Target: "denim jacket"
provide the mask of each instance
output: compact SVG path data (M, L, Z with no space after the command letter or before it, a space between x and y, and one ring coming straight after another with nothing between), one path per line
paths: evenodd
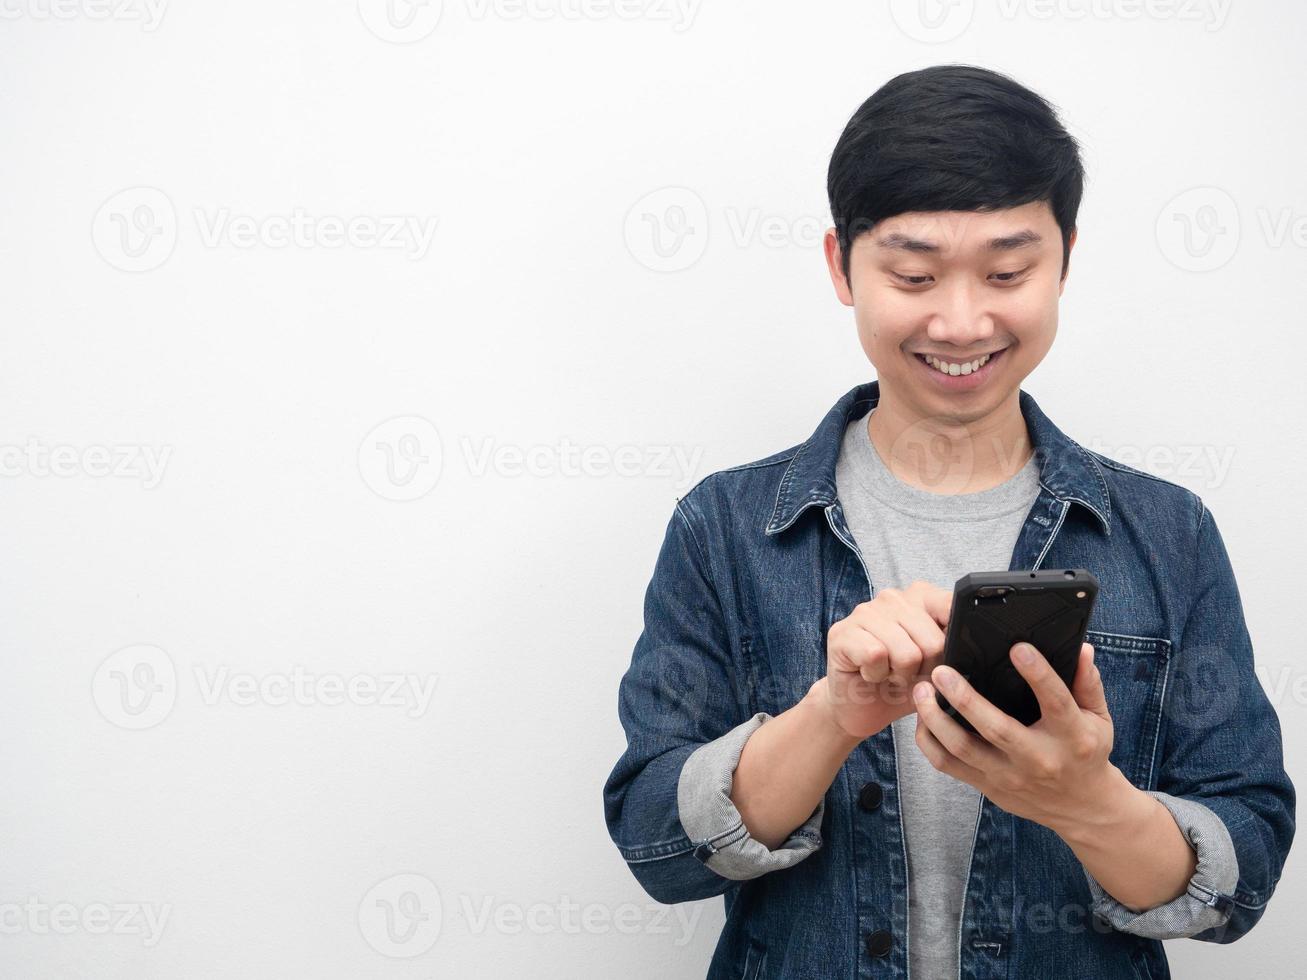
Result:
M862 742L849 756L814 816L771 852L750 837L729 799L729 775L719 791L715 818L683 824L682 774L691 756L736 759L748 732L797 703L826 670L826 631L875 593L836 496L835 466L845 426L874 407L880 392L875 381L852 388L832 407L806 442L763 459L709 474L676 501L644 599L644 625L620 686L618 708L628 745L603 786L609 835L639 883L657 902L676 903L724 895L726 919L708 974L709 979L907 977L908 880L892 725ZM1104 893L1057 834L980 798L959 936L960 979L1090 976L1106 980L1170 977L1160 936L1177 935L1228 944L1256 924L1279 879L1294 834L1295 789L1283 768L1280 720L1253 671L1253 654L1233 570L1214 517L1192 491L1089 451L1059 431L1023 389L1018 399L1040 470L1040 491L1014 546L1010 569L1087 568L1101 584L1088 629L1115 728L1111 760L1137 787L1165 801L1197 852L1198 866L1185 894L1166 907L1136 914ZM1200 924L1198 932L1160 933L1155 912Z

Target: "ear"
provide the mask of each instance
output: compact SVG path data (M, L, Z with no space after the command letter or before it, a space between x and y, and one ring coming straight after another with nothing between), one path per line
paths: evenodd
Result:
M854 305L849 281L843 272L841 264L841 251L836 230L832 227L826 231L823 242L823 246L830 276L838 298L844 305L852 307Z

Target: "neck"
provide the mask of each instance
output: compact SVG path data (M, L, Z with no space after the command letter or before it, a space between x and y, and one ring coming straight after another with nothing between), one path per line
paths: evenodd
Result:
M1015 390L1002 404L976 419L924 414L883 393L867 423L870 440L892 474L907 484L932 493L951 494L979 492L1001 484L1020 470L1034 452L1019 402L1019 390Z

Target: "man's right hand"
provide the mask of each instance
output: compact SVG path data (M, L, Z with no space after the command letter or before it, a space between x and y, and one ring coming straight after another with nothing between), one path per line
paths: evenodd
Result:
M946 628L951 611L952 591L920 580L903 589L884 588L870 601L861 603L844 619L832 625L828 632L826 691L822 701L836 726L853 738L863 739L880 731L896 719L916 711L911 696L913 685L929 678L931 670L942 661Z

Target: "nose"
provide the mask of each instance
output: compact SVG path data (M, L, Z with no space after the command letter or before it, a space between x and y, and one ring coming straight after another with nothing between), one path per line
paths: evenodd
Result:
M933 342L965 349L981 344L994 334L994 322L992 314L985 304L986 299L966 277L958 277L945 288L935 290L933 294L939 298L940 305L931 315L927 331L928 335Z

